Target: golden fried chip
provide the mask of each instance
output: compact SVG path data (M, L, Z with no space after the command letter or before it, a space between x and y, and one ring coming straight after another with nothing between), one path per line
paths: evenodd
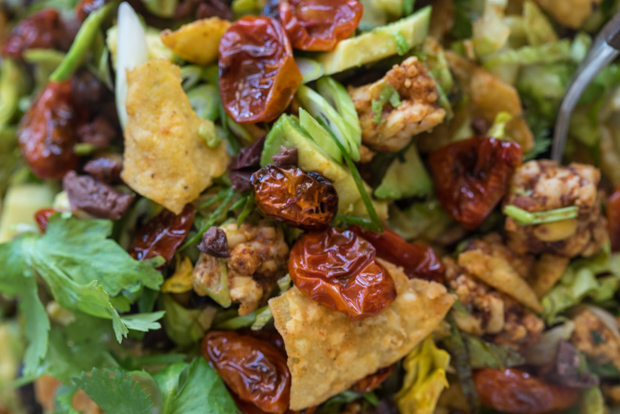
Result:
M128 119L125 131L125 147L122 178L134 191L162 205L176 214L180 214L185 205L197 198L200 193L212 183L212 179L224 173L229 160L224 143L215 148L208 148L205 134L216 134L213 122L199 118L194 112L182 87L179 67L165 60L152 60L127 72L128 90L126 103Z
M380 314L354 323L344 314L332 310L310 299L294 287L281 296L270 300L269 304L277 330L283 337L288 357L288 366L292 377L290 408L296 410L320 404L328 398L349 388L357 381L385 366L391 365L406 355L439 325L454 302L453 296L447 293L445 287L439 284L418 279L409 280L401 268L379 259L395 281L398 294L394 302Z
M532 287L539 298L542 298L560 279L568 266L570 259L566 257L552 254L542 254L534 266L533 271L533 279Z
M221 19L217 17L198 20L182 26L177 31L164 30L160 36L163 43L176 54L187 61L204 66L212 63L216 61L218 56L218 46L221 38L230 25L230 22Z
M481 250L469 250L460 254L458 258L458 263L467 273L476 277L489 285L510 296L518 302L539 313L542 312L542 307L535 292L526 281L522 278L514 267L502 255L495 251L490 254Z

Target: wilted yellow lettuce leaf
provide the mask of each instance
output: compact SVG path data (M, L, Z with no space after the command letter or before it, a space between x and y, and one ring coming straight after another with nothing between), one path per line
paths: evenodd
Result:
M176 269L173 275L165 281L161 288L161 293L184 293L193 289L193 266L191 261L187 256L182 259L177 259L177 264Z
M125 183L138 193L162 205L176 214L180 214L186 204L197 198L202 191L211 185L213 178L222 175L225 171L230 159L226 152L224 142L214 149L207 146L208 136L216 133L213 123L198 117L193 110L187 97L181 86L181 77L179 67L165 60L156 59L139 66L127 73L128 91L126 101L128 119L125 131L125 147L122 177Z
M177 55L190 62L201 65L207 65L216 61L218 56L218 46L221 38L230 25L230 22L221 19L217 17L198 20L182 26L176 31L165 30L160 35L162 42Z
M396 394L395 399L401 414L433 414L440 395L444 388L448 386L448 382L446 378L446 370L449 364L450 356L447 352L436 347L430 335L420 344L404 359L403 366L406 372L402 389Z

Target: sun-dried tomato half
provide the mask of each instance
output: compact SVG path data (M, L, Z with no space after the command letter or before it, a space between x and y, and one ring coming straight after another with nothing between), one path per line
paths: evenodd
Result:
M377 252L377 256L399 266L403 267L406 274L410 279L417 278L443 283L445 270L445 267L442 262L431 247L416 243L408 243L396 233L384 227L383 233L377 233L370 231L364 231L360 226L352 226L354 232L368 241L374 246Z
M317 233L307 233L298 240L291 251L289 262L289 273L294 284L301 292L319 303L332 309L346 314L354 321L378 314L393 302L396 297L396 290L394 282L388 271L375 261L376 250L370 243L349 230L331 227L324 231Z
M134 241L129 250L131 256L140 261L160 256L164 258L169 263L176 251L187 235L193 224L196 210L191 204L187 204L179 215L176 215L170 211L165 209L151 219L143 226L138 231Z
M41 209L37 211L34 215L34 219L41 232L45 233L49 220L52 214L53 214L57 211L52 208L44 208L46 209Z
M46 8L22 20L12 31L6 40L2 49L2 56L7 57L21 59L24 51L30 49L51 49L55 48L59 45L58 38L62 33L64 29L58 12L54 9L50 8Z
M280 168L273 165L268 165L253 174L252 179L254 190L254 198L257 207L263 216L283 222L288 225L306 230L320 230L325 229L335 216L338 204L338 197L335 189L330 181L318 173L307 173L299 168Z
M389 377L394 373L395 367L394 365L391 365L380 369L355 383L351 389L356 392L363 394L374 390L378 387Z
M78 140L75 130L83 115L76 108L73 101L71 91L71 81L64 82L50 82L24 116L21 121L18 132L18 138L20 147L25 160L35 175L43 179L60 179L69 171L76 169L78 165L78 156L74 153L73 149Z
M578 390L549 384L523 371L516 369L496 369L486 368L474 371L473 378L480 401L484 406L509 414L543 414L555 412L562 412L576 404L580 396Z
M363 7L359 0L285 0L280 2L279 9L279 16L290 39L294 48L309 51L328 51L334 49L339 41L346 39L353 34L361 19L363 12Z
M430 155L428 160L436 191L437 196L443 208L466 229L473 230L478 227L501 200L505 194L514 171L522 162L522 152L520 147L517 143L486 137L474 137L469 139L453 143L434 152Z
M202 354L212 365L227 385L239 399L253 404L266 413L273 413L282 414L286 412L289 404L291 379L287 365L286 356L276 347L268 342L249 335L243 335L230 331L211 331L206 336L202 345Z
M607 201L606 208L606 213L608 224L609 235L611 243L612 251L616 252L620 251L620 186L618 186Z
M273 18L267 17L247 16L234 22L224 34L219 44L219 81L222 104L230 117L239 123L258 122L269 122L275 119L287 108L301 83L302 76L294 60L291 45L281 24Z

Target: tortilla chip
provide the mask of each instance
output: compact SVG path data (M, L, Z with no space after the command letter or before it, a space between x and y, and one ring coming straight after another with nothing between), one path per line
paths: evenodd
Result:
M165 60L152 60L127 72L128 90L126 102L128 117L125 133L125 147L122 178L134 191L162 205L176 214L180 214L186 204L196 199L203 190L211 185L213 177L223 175L230 160L223 142L216 148L208 148L204 134L216 134L213 123L198 117L193 110L186 95L181 86L180 68ZM202 127L202 136L198 133Z
M560 279L568 266L570 259L562 256L551 254L542 254L534 266L533 271L533 280L532 287L539 298L542 298Z
M182 26L176 31L165 30L161 33L160 37L163 43L177 55L189 62L204 66L215 62L218 57L218 46L221 38L230 25L230 22L221 19L217 17L210 17L210 18L198 20Z
M458 258L458 263L467 273L476 277L489 285L510 296L518 302L539 313L543 311L537 296L531 287L519 274L515 268L508 261L508 260L496 251L489 253L478 250L469 250L460 254Z
M395 281L398 295L394 302L380 314L354 323L344 314L332 310L310 299L294 287L282 295L269 301L276 328L284 340L288 357L288 366L292 377L290 409L297 410L320 404L330 397L350 388L354 383L381 368L392 364L404 357L439 325L455 301L443 285L418 279L409 280L401 268L379 259Z

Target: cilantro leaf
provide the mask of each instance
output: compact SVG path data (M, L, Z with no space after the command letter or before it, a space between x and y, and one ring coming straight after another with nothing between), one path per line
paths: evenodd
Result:
M162 318L165 312L163 311L159 311L157 312L137 314L122 316L121 320L126 327L133 330L144 332L151 330L156 330L161 328L161 325L156 321Z
M162 317L159 313L121 318L113 303L125 303L127 309L145 286L157 291L163 280L162 275L149 263L136 261L109 237L112 229L112 222L104 220L81 220L56 214L49 219L46 235L26 234L8 243L0 244L0 262L3 266L0 276L0 291L11 297L21 296L20 311L26 318L26 337L29 343L25 356L25 375L31 376L47 352L50 323L44 308L38 297L37 287L34 276L39 275L48 285L56 302L65 308L112 321L116 339L120 342L130 329L142 330L157 329L160 325L154 321Z
M50 328L50 321L46 311L38 296L36 281L31 277L26 279L27 282L19 305L19 313L24 316L28 322L25 328L25 335L29 343L24 356L24 372L27 376L33 374L40 362L46 356L48 345L47 339Z
M46 232L37 242L37 255L41 258L56 264L77 283L83 285L97 280L109 296L116 296L124 290L131 292L136 292L143 286L158 290L160 285L163 281L161 274L148 263L136 261L115 242L108 238L112 231L112 222L107 220L79 220L72 218L65 219L60 215L54 215L50 219Z
M152 407L152 402L150 397L137 381L134 381L129 374L118 370L113 371L105 369L101 369L93 368L89 376L85 371L78 377L73 378L74 384L80 388L105 412L119 414L150 414Z
M154 377L162 393L162 414L227 414L239 412L237 408L221 379L203 358L196 358L190 364L176 363L157 373Z

